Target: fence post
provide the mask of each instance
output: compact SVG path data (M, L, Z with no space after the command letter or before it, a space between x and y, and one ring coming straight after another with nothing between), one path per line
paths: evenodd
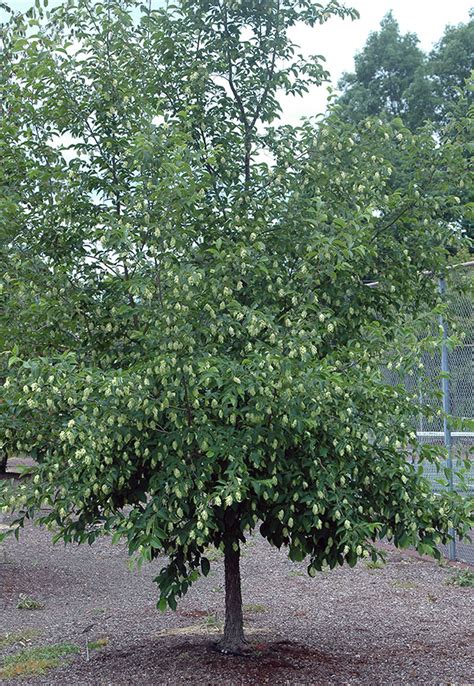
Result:
M447 343L448 333L447 323L441 314L439 320L442 331L441 369L442 373L442 394L443 410L444 414L443 423L444 441L447 452L447 464L449 471L449 489L454 492L454 485L453 472L451 431L449 426L448 417L451 411L450 404L449 360ZM449 531L453 537L449 544L449 560L456 560L457 556L455 534L453 528ZM439 280L439 291L442 297L446 292L446 282L443 276Z

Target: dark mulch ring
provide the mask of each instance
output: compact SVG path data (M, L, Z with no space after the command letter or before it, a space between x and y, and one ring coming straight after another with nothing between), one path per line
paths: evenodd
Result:
M223 656L213 648L222 628L223 602L223 561L216 551L210 576L197 582L175 612L160 613L156 608L157 591L151 579L161 566L160 560L139 572L129 570L125 547L103 538L91 547L53 546L49 532L29 526L19 542L8 538L0 551L0 671L0 682L9 683L12 676L22 684L88 685L205 684L466 684L474 682L472 652L472 589L445 585L455 569L389 549L387 566L373 569L362 563L354 569L344 568L321 573L313 580L305 574L305 565L289 562L284 553L271 548L257 535L244 548L242 564L246 628L251 652L245 657ZM40 603L43 609L17 609L20 593ZM49 662L39 648L59 644L59 656ZM12 668L11 656L26 651ZM90 660L86 660L86 636L90 645Z

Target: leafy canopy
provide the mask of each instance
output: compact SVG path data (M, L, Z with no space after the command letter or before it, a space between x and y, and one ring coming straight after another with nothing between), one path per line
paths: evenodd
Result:
M309 557L309 572L377 554L372 544L379 536L435 554L437 542L449 540L448 528L465 531L467 505L454 494L433 495L420 467L406 460L413 449L412 417L419 409L403 387L384 384L382 362L406 372L418 359L417 323L438 303L434 283L425 273L439 271L455 235L442 218L460 212L459 198L448 190L465 176L460 123L455 121L440 146L427 129L415 135L402 127L373 120L354 126L334 116L291 127L279 124L279 93L298 93L327 77L319 58L304 60L287 34L297 21L314 26L335 15L356 16L333 0L324 5L306 0L187 0L167 9L148 9L133 2L72 0L57 9L16 15L2 29L5 56L1 86L2 197L0 207L2 298L1 330L4 340L1 436L5 451L30 453L38 460L30 482L2 495L7 506L18 510L17 528L46 505L38 520L54 527L58 539L91 542L105 531L126 539L131 553L146 561L166 552L170 559L158 577L161 607L172 606L198 576L208 572L207 546L231 540L236 547L256 525L271 544L288 546L293 561ZM396 171L384 153L388 145L397 150L400 184L388 183Z

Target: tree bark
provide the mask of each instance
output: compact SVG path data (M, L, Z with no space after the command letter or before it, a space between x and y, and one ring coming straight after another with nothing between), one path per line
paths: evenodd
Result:
M225 617L224 634L223 639L219 642L219 647L222 652L234 654L241 654L245 648L246 641L244 637L240 569L240 550L238 542L229 538L225 543L224 559L225 573ZM236 544L238 550L234 550L234 543Z
M4 453L0 452L0 473L4 474L5 472L6 474L7 460L7 454L5 451Z

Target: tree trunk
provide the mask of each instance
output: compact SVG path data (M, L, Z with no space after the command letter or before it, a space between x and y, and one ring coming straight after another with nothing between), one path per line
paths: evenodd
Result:
M0 452L0 474L2 473L6 473L7 461L7 454L5 451L4 453Z
M219 642L219 647L222 652L236 654L242 653L245 648L245 640L244 636L240 570L240 548L234 549L233 545L234 541L228 539L225 544L225 556L224 560L225 570L225 622L223 639Z

